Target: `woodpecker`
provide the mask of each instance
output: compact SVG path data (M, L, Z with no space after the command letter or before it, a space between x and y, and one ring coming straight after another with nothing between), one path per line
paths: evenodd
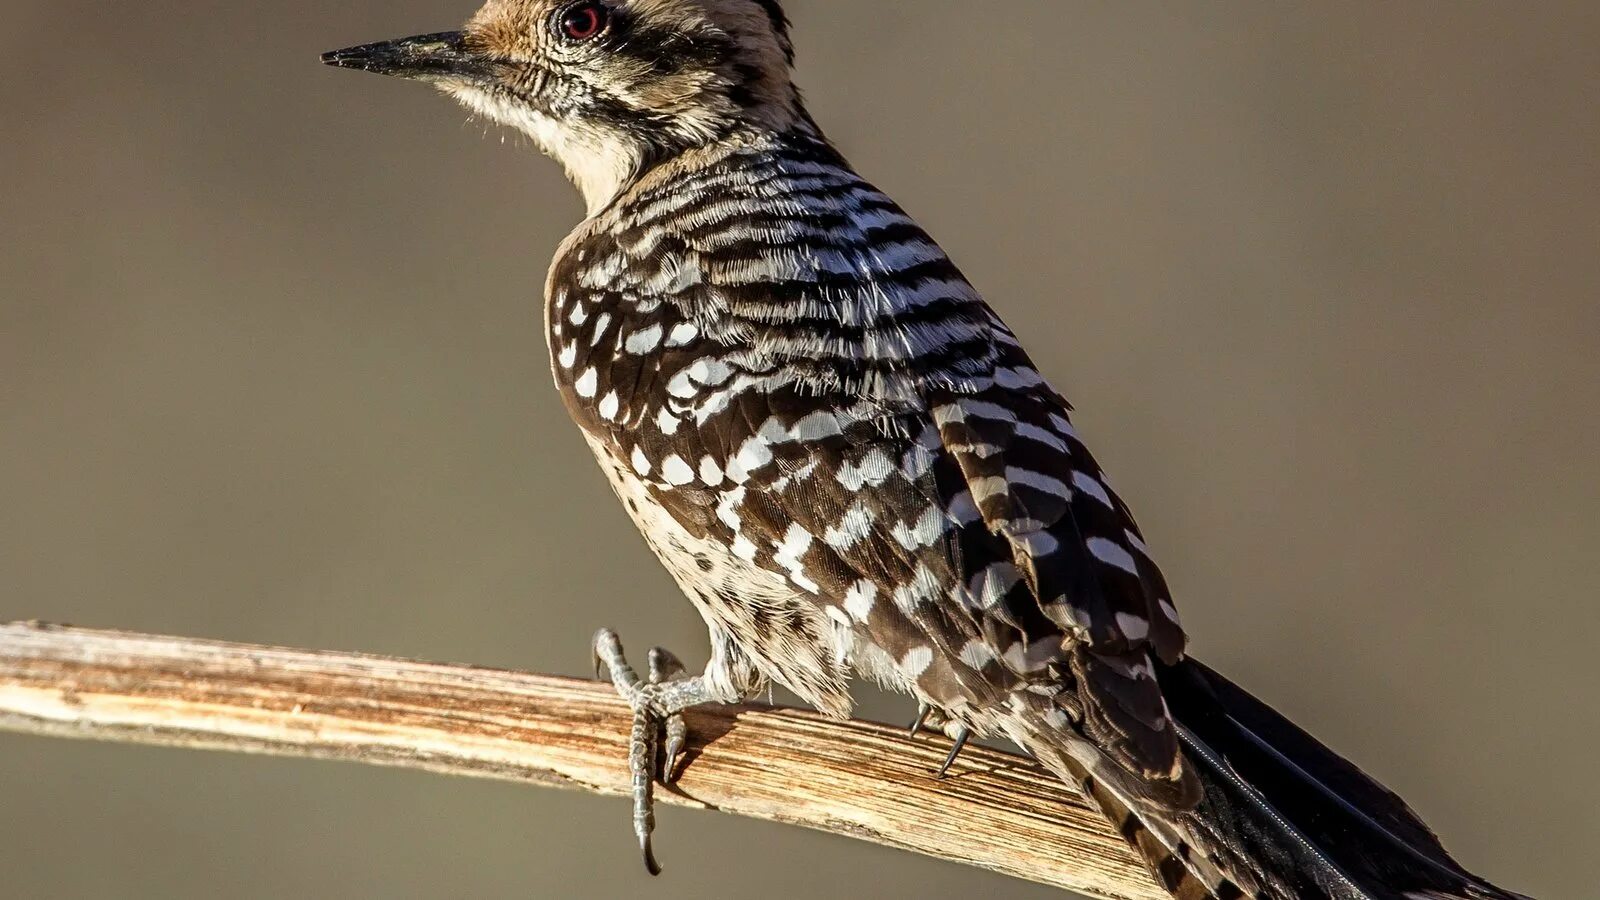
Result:
M794 82L789 20L775 0L492 0L461 29L326 53L327 64L429 82L480 115L520 130L563 165L585 200L589 217L560 245L546 285L546 338L563 402L644 538L709 625L711 663L692 678L670 653L653 651L646 676L633 672L614 633L601 631L593 649L634 711L635 830L653 873L651 791L661 756L668 778L684 742L683 709L750 698L774 680L831 716L849 715L848 678L857 674L913 696L963 743L969 734L1007 737L1098 805L1176 898L1514 898L1460 867L1403 801L1259 701L1189 656L1171 593L1134 518L1073 425L1070 406L935 241L895 203L854 171L808 113Z

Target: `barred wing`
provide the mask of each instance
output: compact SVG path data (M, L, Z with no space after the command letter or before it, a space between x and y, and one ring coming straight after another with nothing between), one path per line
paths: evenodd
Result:
M550 331L558 381L575 419L643 479L658 502L692 534L712 538L748 564L779 574L827 609L838 626L857 636L857 666L973 720L1006 708L1024 692L1050 698L1058 727L1078 729L1130 772L1189 794L1150 654L1175 662L1185 643L1161 574L1148 557L1133 520L1071 427L1067 403L1040 378L1014 338L934 243L892 203L815 147L754 172L748 160L728 169L711 204L690 203L684 190L642 190L604 227L580 234L551 275Z

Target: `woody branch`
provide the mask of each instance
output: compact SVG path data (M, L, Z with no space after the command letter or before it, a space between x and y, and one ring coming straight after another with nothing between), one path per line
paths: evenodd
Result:
M307 651L21 623L0 626L0 729L30 734L360 762L627 796L630 713L609 685L548 676L340 653ZM679 783L658 793L663 802L809 827L1073 890L1098 898L1161 900L1165 896L1102 817L1056 779L1023 758L985 749L972 749L948 781L931 776L948 747L873 723L832 721L807 712L761 706L689 711L691 745Z

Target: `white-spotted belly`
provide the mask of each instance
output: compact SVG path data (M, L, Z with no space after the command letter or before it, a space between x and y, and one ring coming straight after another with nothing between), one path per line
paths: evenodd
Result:
M694 536L654 499L648 487L598 440L587 438L610 483L651 548L706 621L712 632L714 662L725 654L718 652L718 641L732 641L734 650L748 659L762 675L780 683L825 713L847 716L851 705L846 680L856 636L826 615L820 602L800 592L789 580L736 557L723 542ZM730 688L739 689L737 673L707 673L731 681Z

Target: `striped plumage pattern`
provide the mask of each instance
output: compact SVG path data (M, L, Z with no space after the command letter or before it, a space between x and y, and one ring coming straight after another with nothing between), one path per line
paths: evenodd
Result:
M1098 804L1176 898L1507 900L1512 897L1463 870L1399 798L1226 679L1189 658L1170 592L1132 516L1073 427L1069 406L939 247L898 206L854 173L812 122L790 77L793 48L778 0L491 0L463 30L338 51L328 62L431 81L476 111L520 128L563 164L588 201L590 216L561 247L547 283L547 337L559 390L609 479L652 548L709 623L713 657L694 698L739 700L774 678L828 713L846 715L853 672L909 693L963 727L1012 739ZM635 817L649 822L647 789Z
M1170 713L1158 673L1182 670L1185 639L1164 580L1130 514L1070 423L1070 406L1038 373L1016 338L933 242L899 207L864 181L814 132L802 130L692 152L652 172L573 234L559 254L548 284L547 328L555 374L565 402L649 543L710 623L717 674L740 696L772 677L827 712L847 714L852 670L909 693L971 728L1013 738L1099 805L1177 898L1395 896L1364 891L1340 865L1256 824L1264 813L1233 783L1228 761L1212 760Z
M674 166L642 182L570 240L551 276L548 328L558 381L575 417L597 444L686 532L726 548L730 562L784 578L797 607L820 607L832 627L818 651L847 661L864 654L871 673L990 731L1022 691L1045 700L1054 721L1079 723L1131 773L1169 783L1175 802L1190 792L1149 657L1177 661L1185 643L1165 586L1129 514L1072 427L1067 403L1045 383L1011 334L943 253L895 204L857 177L825 142L808 133L715 148L691 168ZM844 666L787 674L788 661L755 654L754 662L825 709L845 710ZM734 635L754 647L785 619L735 622ZM699 565L672 564L693 579Z

